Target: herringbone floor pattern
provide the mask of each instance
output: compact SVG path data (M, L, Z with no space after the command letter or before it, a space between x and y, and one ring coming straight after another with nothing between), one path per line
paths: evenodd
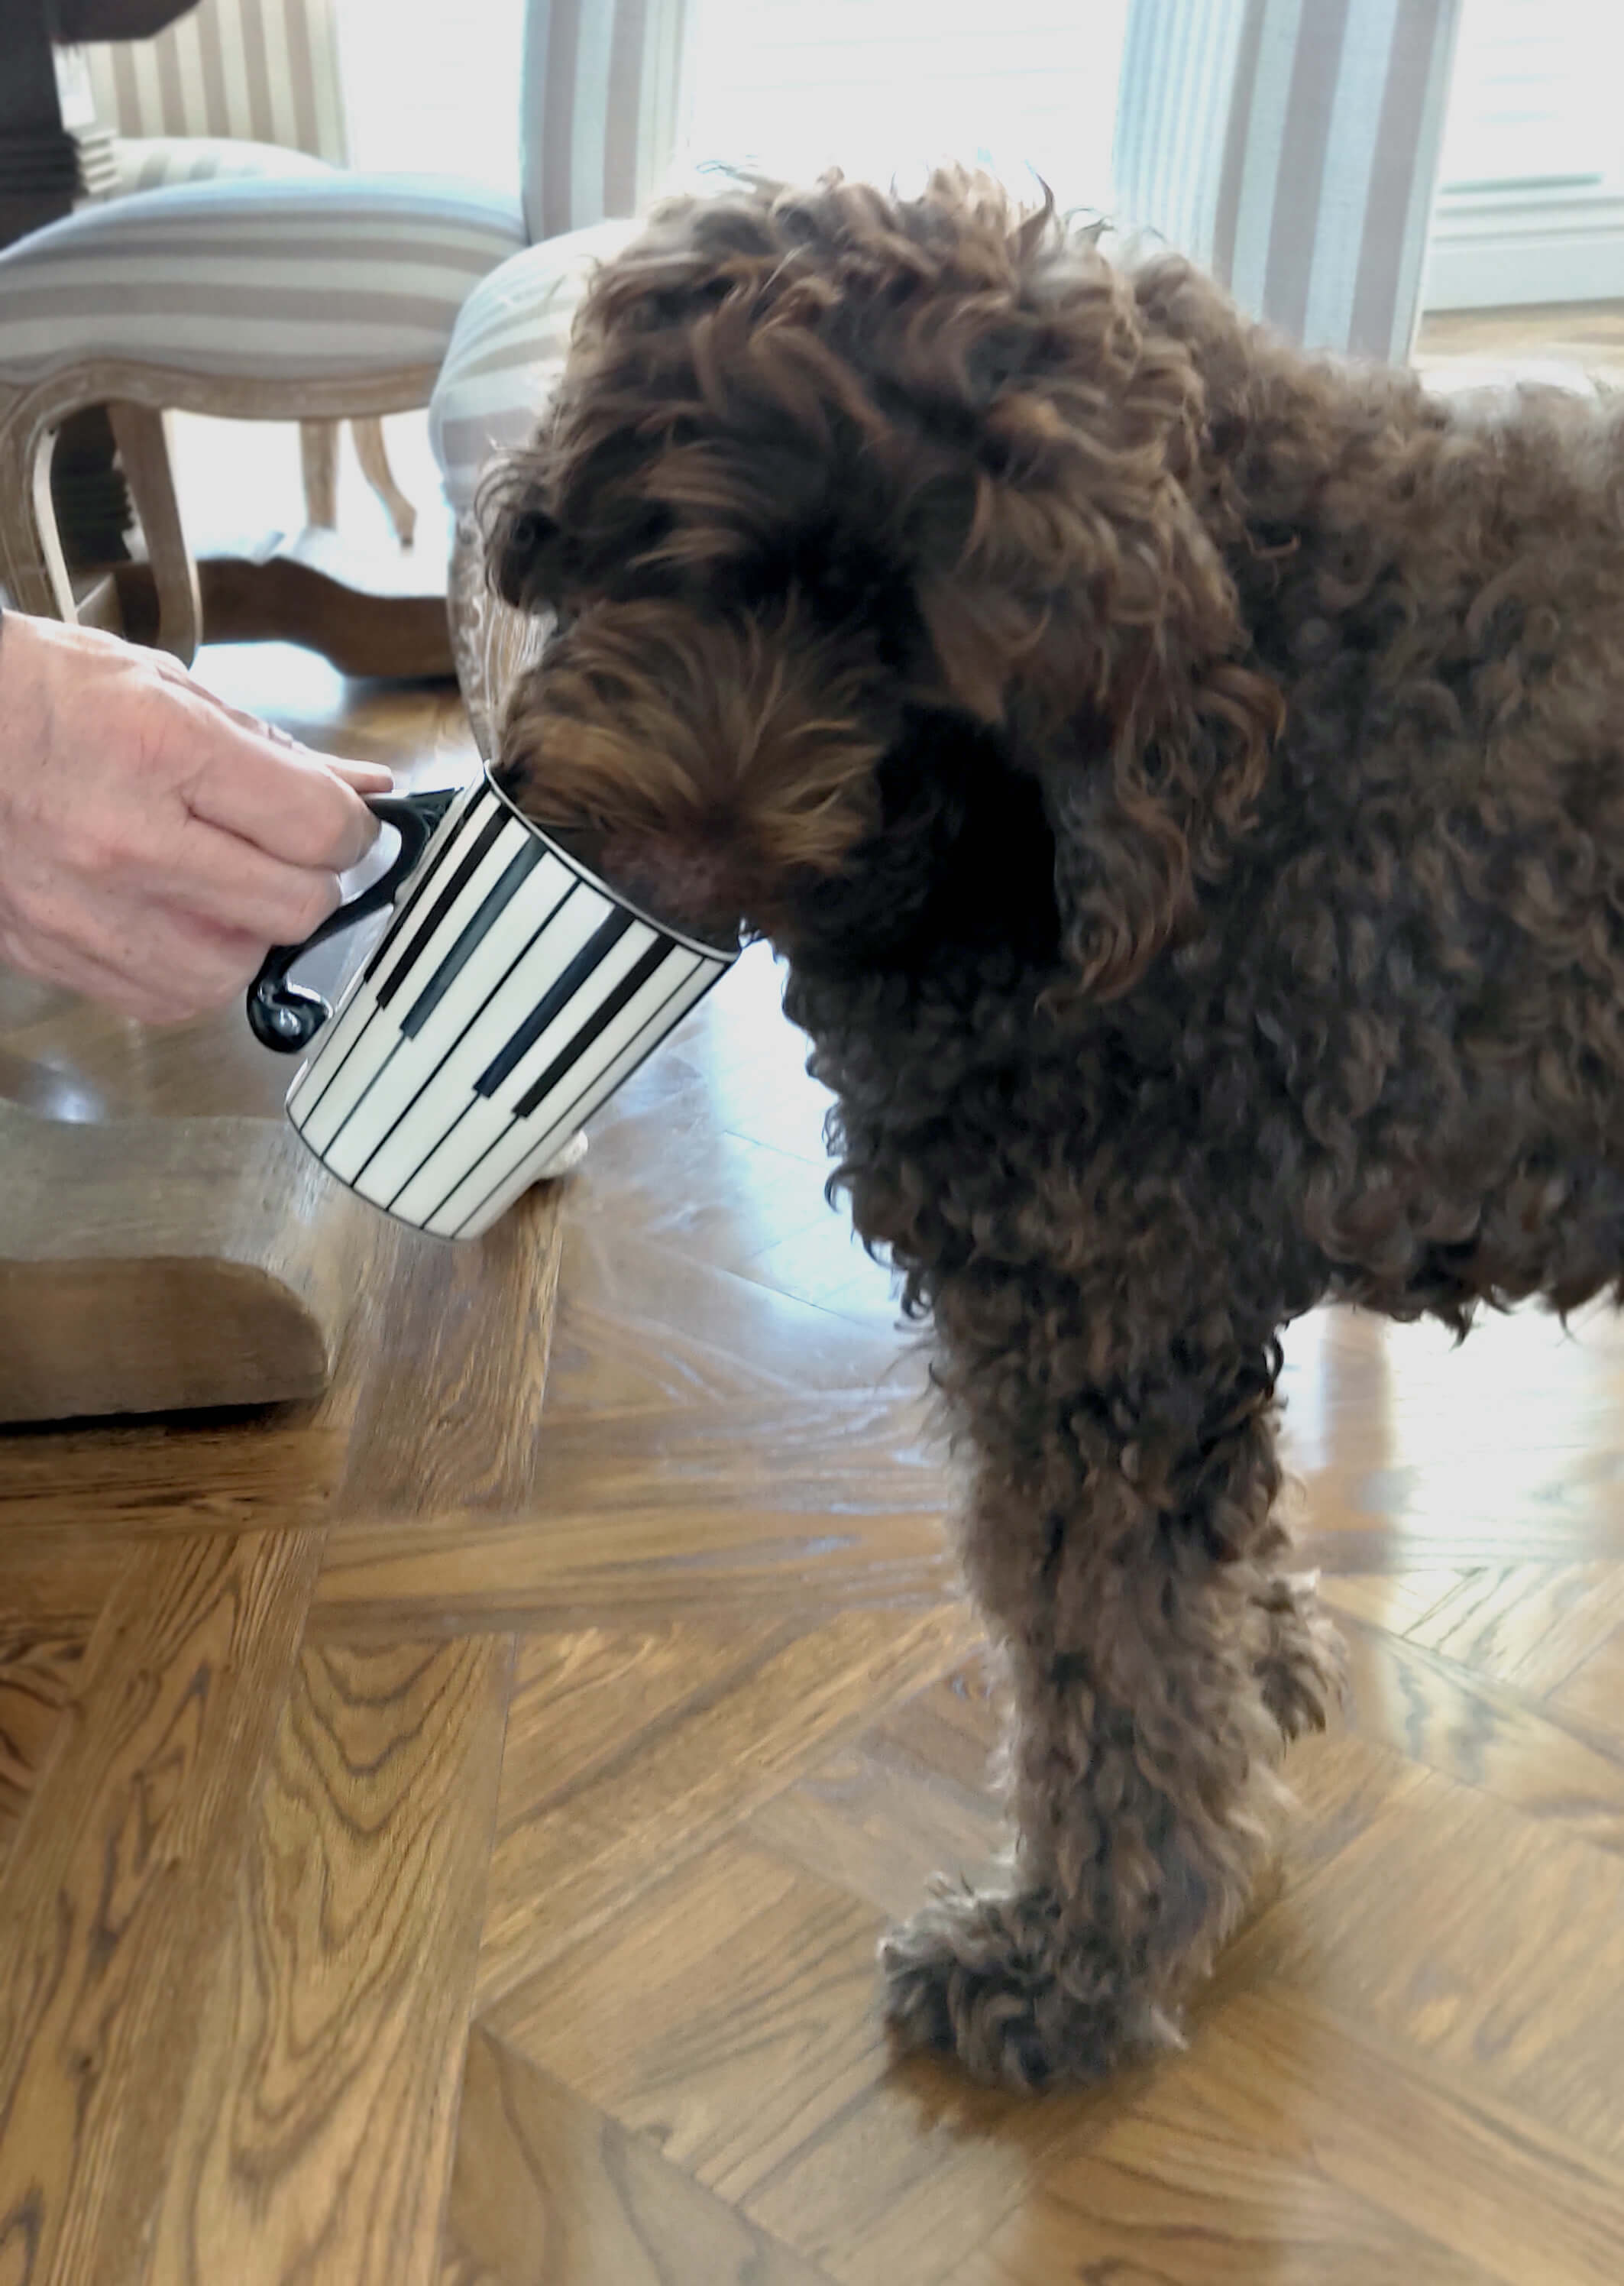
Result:
M366 1306L328 1399L303 1413L11 1436L0 1458L0 2286L1614 2286L1624 2273L1624 1332L1604 1319L1570 1340L1533 1315L1490 1324L1458 1355L1441 1336L1326 1315L1294 1331L1286 1381L1304 1539L1352 1642L1357 1699L1346 1728L1292 1757L1301 1808L1276 1884L1196 2012L1190 2048L1096 2093L1024 2103L970 2089L946 2068L890 2061L872 2007L875 1937L938 1866L974 1872L998 1839L985 1776L991 1714L940 1531L948 1478L887 1286L823 1203L819 1100L753 955L606 1115L582 1177L454 1257L381 1233ZM282 1081L229 1021L159 1039L15 987L0 1004L0 1084L56 1109L269 1108ZM316 689L300 726L432 774L459 736L449 700ZM214 657L209 670L246 698L277 661Z

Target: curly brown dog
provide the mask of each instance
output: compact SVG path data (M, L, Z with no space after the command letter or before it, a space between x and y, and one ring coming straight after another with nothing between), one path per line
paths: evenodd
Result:
M497 498L492 561L503 594L557 622L508 713L501 764L524 808L582 842L625 889L698 926L745 923L788 957L787 1011L808 1032L857 1231L901 1265L972 1465L961 1538L968 1581L1008 1674L1012 1875L989 1893L943 1890L883 1947L889 2014L904 2038L956 2050L975 2073L1023 2085L1094 2073L1157 2038L1239 1917L1268 1849L1284 1741L1327 1717L1337 1659L1274 1512L1280 1329L1328 1297L1465 1328L1479 1302L1577 1305L1624 1273L1624 448L1619 413L1549 392L1475 410L1434 401L1410 375L1316 362L1252 324L1181 259L1114 267L1094 237L951 173L911 201L832 179L808 193L750 184L667 208L591 289L555 411Z

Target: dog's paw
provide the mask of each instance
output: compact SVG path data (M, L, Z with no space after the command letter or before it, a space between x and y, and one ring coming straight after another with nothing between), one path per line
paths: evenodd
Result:
M1338 1632L1319 1605L1316 1574L1281 1575L1271 1580L1261 1601L1268 1620L1268 1643L1256 1670L1265 1706L1289 1743L1309 1730L1322 1730L1346 1692L1346 1653Z
M881 1941L886 2015L898 2046L956 2054L974 2078L1024 2091L1100 2078L1131 2053L1179 2043L1171 2022L1128 1985L1100 1946L1062 1929L1057 1900L1045 1891L1004 1895L942 1888L923 1910Z

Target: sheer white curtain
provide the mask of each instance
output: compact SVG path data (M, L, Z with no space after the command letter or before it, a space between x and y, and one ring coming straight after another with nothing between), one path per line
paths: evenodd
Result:
M1067 207L1108 204L1112 130L1126 0L702 0L694 62L693 155L754 163L769 172L800 179L832 163L880 181L909 177L942 158L990 164L1016 188L1040 174Z
M1618 92L1624 77L1624 12L1614 0L1463 0L1456 69L1451 96L1429 279L1429 306L1449 308L1617 298L1624 288L1624 120Z
M457 0L454 6L425 5L412 0L336 0L351 163L358 168L455 174L492 183L517 195L520 177L519 79L525 0Z
M692 67L691 155L750 163L802 178L833 162L881 180L907 177L945 157L992 165L1016 186L1040 174L1066 206L1108 205L1116 95L1127 0L699 0ZM457 172L517 189L519 66L525 0L459 0L456 8L400 4L402 0L336 0L352 163L361 167Z
M1624 121L1618 97L1624 69L1624 13L1602 0L1464 0L1442 162L1441 183L1445 191L1537 186L1624 190Z

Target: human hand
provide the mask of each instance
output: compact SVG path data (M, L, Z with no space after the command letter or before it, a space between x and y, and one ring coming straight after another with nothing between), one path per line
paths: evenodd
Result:
M271 944L300 942L337 907L339 875L364 856L378 829L360 796L389 790L388 769L318 756L214 698L171 658L99 633L7 612L0 622L0 958L40 980L70 987L126 1015L154 1022L180 1020L227 1002L249 984Z

